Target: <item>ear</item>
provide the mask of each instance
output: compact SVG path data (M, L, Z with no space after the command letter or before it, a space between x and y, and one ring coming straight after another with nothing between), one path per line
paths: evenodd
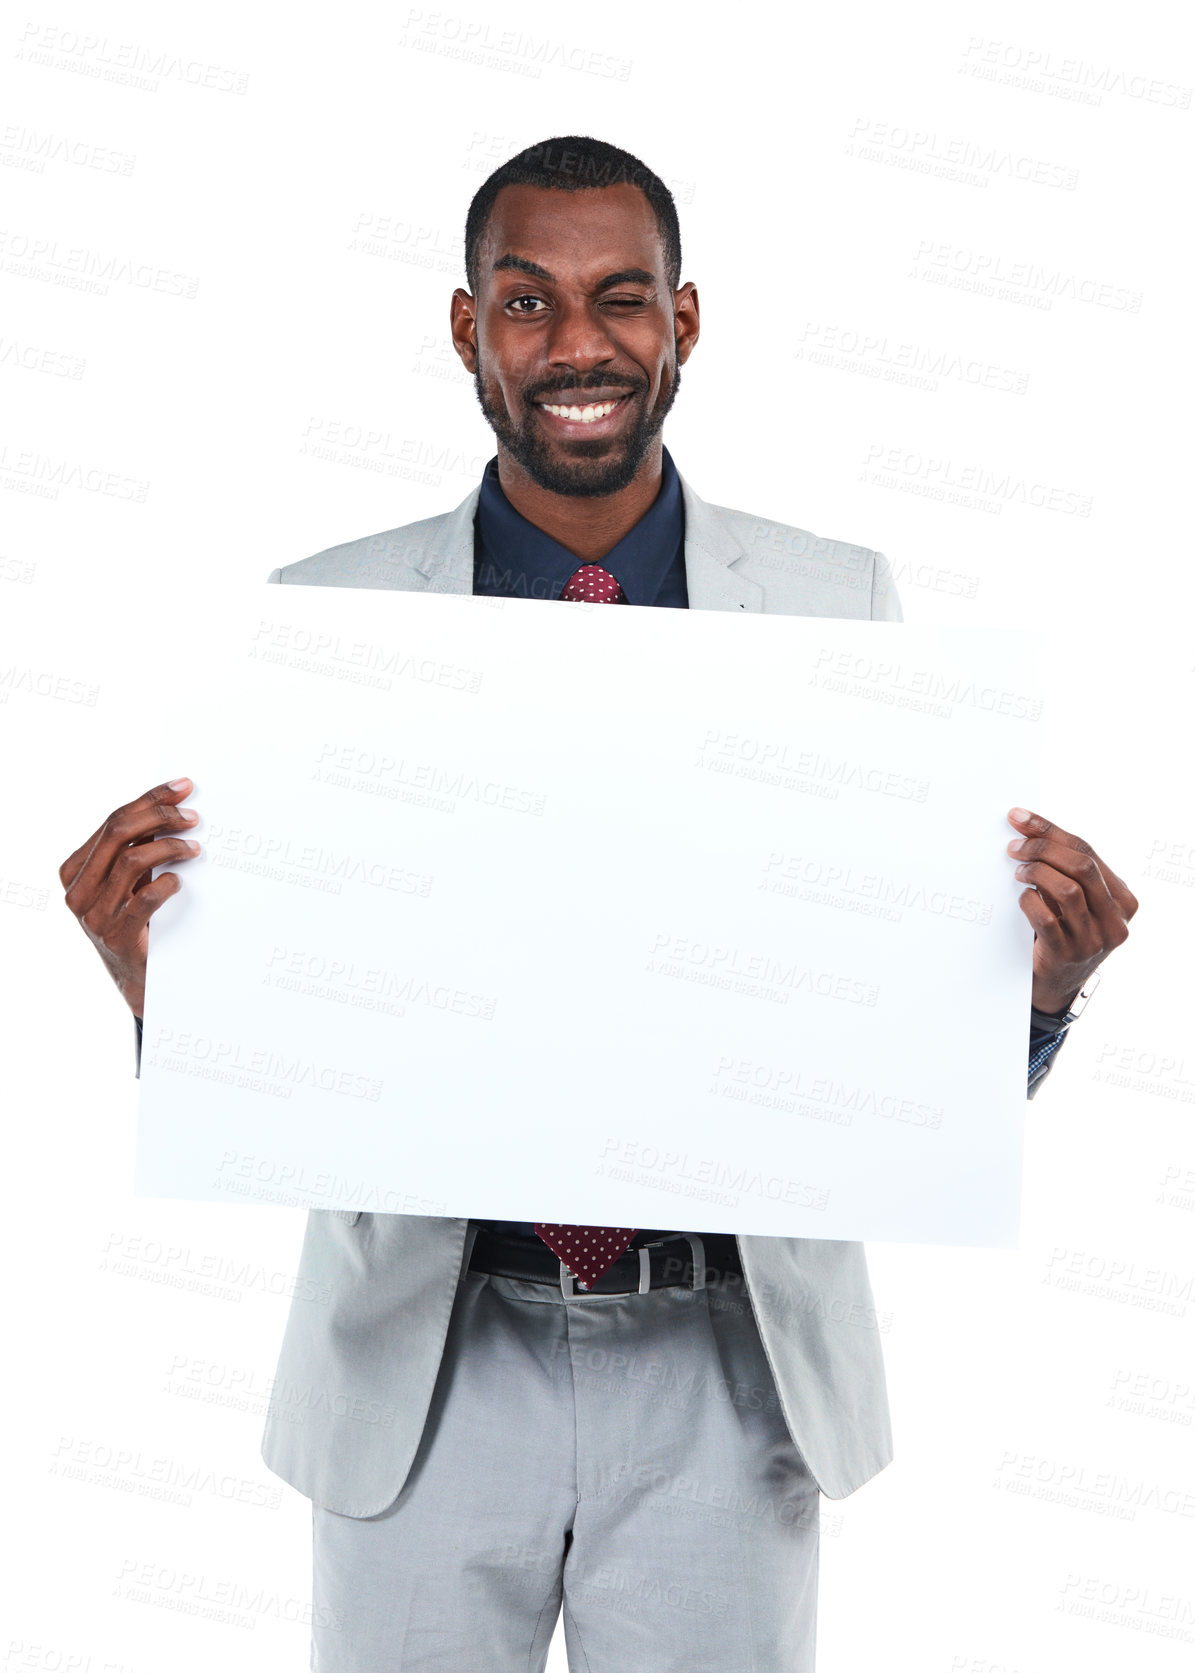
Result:
M450 328L453 344L466 371L472 376L476 371L477 361L476 300L465 290L458 288L452 294L450 309Z
M698 340L700 328L699 313L699 300L695 286L691 282L687 282L674 293L674 322L678 364L684 365Z

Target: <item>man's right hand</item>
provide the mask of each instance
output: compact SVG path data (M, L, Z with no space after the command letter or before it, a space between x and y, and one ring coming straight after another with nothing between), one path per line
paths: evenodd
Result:
M179 833L198 821L198 814L177 805L193 790L192 780L183 778L158 786L117 810L58 868L67 904L98 951L107 970L136 1017L143 1017L149 917L181 886L176 873L165 872L150 882L153 867L192 858L201 845Z

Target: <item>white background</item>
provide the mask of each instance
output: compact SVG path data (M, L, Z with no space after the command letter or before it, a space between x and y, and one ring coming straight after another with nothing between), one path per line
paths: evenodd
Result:
M1140 896L1140 916L1029 1114L1024 1239L1018 1253L871 1248L894 1410L897 1462L851 1500L823 1504L821 1672L1042 1673L1055 1668L1177 1670L1195 1640L1192 1358L1195 1064L1187 971L1195 877L1190 751L1188 188L1194 70L1175 6L986 5L717 13L712 27L660 4L622 12L528 4L504 14L348 4L333 15L62 5L4 25L3 424L0 677L8 799L0 867L7 989L9 1526L23 1535L8 1570L3 1668L305 1668L309 1506L264 1471L256 1444L301 1235L300 1212L133 1200L132 1022L58 898L56 867L114 805L147 787L140 740L163 680L186 682L170 641L195 592L457 504L493 449L445 333L467 201L490 167L535 138L587 129L634 150L672 183L705 327L666 435L679 465L702 496L886 551L910 621L1040 626L1050 651L1043 812L1088 838ZM188 1574L258 1597L234 1619L184 1616ZM49 1208L23 1188L51 1151L69 1156L74 1197ZM156 1501L144 1488L198 1471L199 1486ZM86 251L94 289L67 288L73 252ZM919 368L914 384L886 377L904 344ZM479 63L457 55L465 33L489 28ZM120 1592L149 1563L148 1602ZM352 245L387 221L382 255ZM151 283L93 277L109 261ZM113 80L129 53L147 86Z

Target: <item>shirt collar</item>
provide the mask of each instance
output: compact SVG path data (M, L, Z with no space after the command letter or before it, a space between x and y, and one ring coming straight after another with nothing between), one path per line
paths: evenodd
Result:
M525 597L558 598L567 580L576 572L582 560L519 513L508 500L498 479L498 463L496 455L487 465L482 479L477 509L477 524L482 562L507 577L504 589ZM684 507L679 477L667 448L662 449L662 481L655 502L599 563L618 579L629 604L652 605L684 539Z

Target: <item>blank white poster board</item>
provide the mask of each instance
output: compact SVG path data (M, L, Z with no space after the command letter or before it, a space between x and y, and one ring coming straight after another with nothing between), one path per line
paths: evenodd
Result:
M192 776L202 854L178 868L183 887L153 921L141 1075L138 1189L142 1194L410 1213L996 1246L1016 1242L1033 934L1019 906L1006 809L1036 804L1040 705L1030 637L1013 632L367 590L261 586L193 621L185 687L168 694L163 774Z

